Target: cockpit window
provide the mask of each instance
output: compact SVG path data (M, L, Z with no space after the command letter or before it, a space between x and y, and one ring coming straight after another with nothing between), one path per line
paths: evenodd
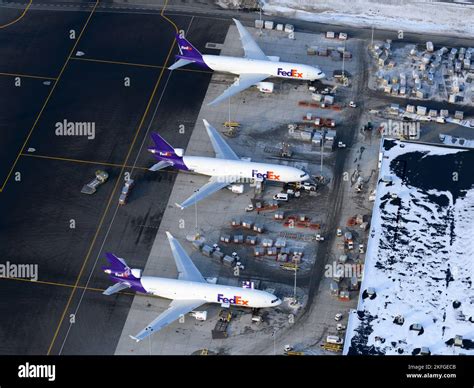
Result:
M301 178L306 176L308 174L305 173L299 176L301 177Z
M279 299L277 298L271 301L272 304L277 302Z

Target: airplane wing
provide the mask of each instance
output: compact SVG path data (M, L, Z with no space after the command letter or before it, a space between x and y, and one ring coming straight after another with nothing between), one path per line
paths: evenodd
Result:
M124 282L119 282L121 283L117 283L107 288L103 293L105 295L111 295L125 289L130 288L130 285Z
M239 160L239 158L218 132L207 120L203 119L203 121L215 152L217 158Z
M263 52L257 44L250 34L240 22L239 20L233 19L238 29L243 48L245 53L245 57L251 59L270 60Z
M218 97L214 100L207 105L213 105L218 103L258 83L271 76L268 74L254 74L248 73L250 74L241 74L239 78Z
M169 67L167 68L170 70L174 70L181 67L191 63L193 63L193 61L186 59L179 59L179 60Z
M157 171L173 165L172 163L165 161L160 161L148 169L151 171Z
M225 176L218 177L211 177L208 183L207 183L199 189L197 191L181 204L175 204L182 209L186 208L192 205L225 187L235 182L239 178L232 176L227 177Z
M201 274L192 261L189 256L178 241L168 232L166 232L176 264L179 273L178 278L180 280L184 280L196 282L201 282L205 283L206 281Z
M202 305L208 302L204 300L173 300L170 304L168 309L161 314L144 329L135 336L129 336L138 342L142 340L152 334L162 329L189 312Z

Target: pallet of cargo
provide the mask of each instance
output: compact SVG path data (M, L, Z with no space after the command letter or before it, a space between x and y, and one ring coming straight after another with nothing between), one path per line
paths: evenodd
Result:
M284 263L280 265L281 268L285 270L294 271L298 270L298 265L293 263Z
M321 344L321 347L325 350L335 352L341 352L342 350L342 345L339 344L327 343L328 342Z
M296 351L289 351L284 353L286 354L284 355L291 356L304 356L305 354L304 352L298 351L300 352Z

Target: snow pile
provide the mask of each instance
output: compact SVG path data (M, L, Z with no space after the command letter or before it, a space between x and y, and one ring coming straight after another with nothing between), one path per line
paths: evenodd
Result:
M474 163L474 151L389 140L384 141L382 163L365 263L365 270L357 312L351 314L346 337L344 354L417 354L428 349L433 354L465 354L474 355L474 292L473 287L474 237L474 175L471 170ZM455 336L462 336L462 346L454 346Z
M457 4L441 2L423 1L392 0L388 2L381 2L373 0L333 0L329 2L321 0L265 0L264 10L265 14L277 14L292 18L331 24L359 27L374 27L380 29L398 30L426 33L441 34L453 36L474 36L474 24L469 21L474 20L474 6L470 4Z

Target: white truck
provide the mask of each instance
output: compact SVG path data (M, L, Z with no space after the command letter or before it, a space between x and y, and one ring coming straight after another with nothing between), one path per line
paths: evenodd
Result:
M286 193L278 193L273 196L274 201L275 200L280 201L288 201L289 197L290 196Z
M326 338L326 342L332 344L342 345L344 342L344 340L338 336L332 335L328 335Z

